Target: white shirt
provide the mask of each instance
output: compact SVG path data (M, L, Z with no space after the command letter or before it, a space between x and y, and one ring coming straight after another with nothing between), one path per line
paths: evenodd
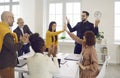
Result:
M53 62L51 58L46 55L44 55L40 53L36 53L35 55L29 58L28 58L27 62L28 66L28 70L30 74L30 78L52 78L54 73L58 72L59 67L58 66L57 58L53 58Z
M24 34L23 27L24 26L20 27L19 27L22 33L23 34Z

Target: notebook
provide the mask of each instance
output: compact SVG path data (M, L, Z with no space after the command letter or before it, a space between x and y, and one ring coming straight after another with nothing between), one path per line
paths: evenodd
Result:
M65 60L78 61L80 60L80 54L70 54L64 58Z

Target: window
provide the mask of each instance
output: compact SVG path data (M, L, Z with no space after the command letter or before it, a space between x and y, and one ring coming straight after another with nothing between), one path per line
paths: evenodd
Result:
M81 5L79 0L69 1L71 0L67 1L69 0L61 0L63 1L59 0L61 1L57 0L51 0L49 3L48 10L49 8L48 18L49 16L48 20L49 18L48 23L49 26L49 24L51 21L56 21L57 25L56 31L57 30L58 31L63 29L64 24L66 21L66 15L67 17L70 21L70 23L72 27L76 25L77 23L78 21L79 23L81 16L80 18L81 14L80 16L81 10ZM69 36L65 33L67 32L60 34L59 37L60 39L60 37L65 35L67 39L68 38L69 40ZM47 26L47 27L48 30L48 26Z
M115 40L116 42L120 42L120 21L119 23L120 19L120 1L115 1L115 34L114 32L115 36Z
M70 20L71 25L74 26L79 20L80 22L80 3L76 2L73 3L71 2L67 3L66 4L66 15Z
M18 11L20 11L19 6L19 0L0 0L0 15L1 15L3 11L11 11L14 15L14 21L15 19L14 26L13 25L12 30L16 28L17 26L16 21L19 16L20 16L20 12ZM1 19L0 18L0 20L1 20Z
M0 4L2 2L10 2L10 0L0 0Z
M52 21L56 21L57 23L57 29L61 29L62 27L63 19L62 21L63 17L63 7L62 3L51 3L49 6L49 23Z

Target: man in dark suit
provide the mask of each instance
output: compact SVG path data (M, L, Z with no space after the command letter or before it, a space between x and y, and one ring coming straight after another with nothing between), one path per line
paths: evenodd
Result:
M18 18L17 25L18 23L18 27L13 31L17 34L18 40L20 40L20 37L24 35L27 35L25 36L32 34L32 33L28 26L26 25L24 25L24 20L22 18ZM30 43L25 43L27 44L24 44L20 50L18 52L18 57L22 55L23 55L24 52L25 54L29 52L30 52L30 48L28 47L30 47Z
M67 26L70 32L78 31L77 32L77 36L82 39L83 39L84 33L87 31L93 31L95 34L96 36L99 32L98 27L98 25L100 21L101 20L96 20L95 22L95 26L94 28L94 24L88 21L87 18L89 17L89 13L87 11L83 11L82 14L81 18L82 16L82 21L77 23L73 28L72 28L68 19L66 17L67 22ZM75 42L75 46L74 51L75 54L80 54L81 53L82 45L79 44Z

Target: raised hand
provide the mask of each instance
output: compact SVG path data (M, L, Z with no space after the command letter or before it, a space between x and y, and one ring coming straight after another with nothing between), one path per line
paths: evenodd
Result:
M83 71L84 70L86 69L87 68L80 63L77 63Z
M66 17L67 24L70 23L69 19Z
M66 31L67 29L67 27L65 23L64 22L63 30Z
M99 18L98 20L97 18L95 21L95 27L97 27L100 22Z
M23 36L27 38L27 37L31 36L27 33L26 32Z
M20 37L20 41L24 43L28 43L29 41L29 36L25 35L21 36Z

